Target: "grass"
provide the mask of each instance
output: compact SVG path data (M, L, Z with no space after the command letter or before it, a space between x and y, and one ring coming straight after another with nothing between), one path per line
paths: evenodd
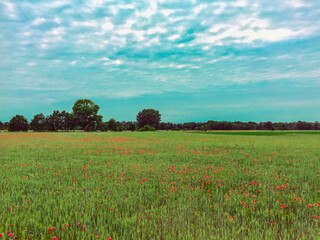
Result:
M289 135L300 135L300 134L304 135L308 134L313 134L320 135L320 131L311 131L313 130L307 131L266 131L262 131L258 130L260 131L204 131L206 132L193 131L188 133L208 134L225 135L238 135L261 136L270 136Z
M140 239L319 239L320 201L320 135L301 132L278 135L257 135L222 133L149 132L93 133L12 133L2 132L0 136L0 233L3 239L53 239L54 235L58 239ZM8 237L7 231L14 236Z

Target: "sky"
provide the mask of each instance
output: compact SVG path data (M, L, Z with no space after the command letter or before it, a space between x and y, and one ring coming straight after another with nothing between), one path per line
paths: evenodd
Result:
M320 121L320 0L156 0L58 0L54 1L24 0L0 0L0 122L9 121L15 114L23 114L29 121L38 113L49 115L55 110L70 110L77 99L89 98L100 106L100 113L106 121L113 117L119 121L134 121L138 112L148 107L159 110L164 122L205 122L209 120L246 121Z

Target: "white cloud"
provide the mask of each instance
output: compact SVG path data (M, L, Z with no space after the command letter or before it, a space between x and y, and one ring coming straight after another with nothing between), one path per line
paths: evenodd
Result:
M71 64L70 65L74 66L75 64L76 66L77 61L73 61L69 63Z
M158 0L149 0L150 5L149 6L148 8L144 9L141 11L137 11L136 14L138 17L148 18L149 19L154 15L156 14L158 10L157 1Z
M21 33L25 36L31 36L31 32L29 31Z
M60 36L65 34L65 28L63 27L56 27L58 28L54 28L46 32L48 35L60 35Z
M310 5L306 3L302 0L287 0L286 3L287 6L289 7L298 8L305 7L309 7Z
M167 31L168 30L162 27L152 27L154 28L149 28L146 32L147 35L151 35L157 33L166 33Z
M103 61L110 61L110 59L106 57L102 57L104 58L101 58L98 60Z
M135 7L135 5L133 4L126 4L124 5L120 5L119 8L122 9L134 9Z
M213 26L206 32L197 34L197 37L194 42L197 44L227 45L234 43L251 43L257 40L267 42L274 42L286 40L295 36L303 34L299 31L295 31L289 28L272 28L270 22L265 19L261 19L254 17L247 18L246 16L241 15L236 18L226 23L218 23ZM312 30L309 29L303 29L304 34L305 33Z
M96 27L98 26L97 22L93 20L88 20L90 21L73 21L71 24L74 26L79 27L77 26L84 27Z
M203 10L209 7L207 6L209 5L204 4L200 4L198 5L194 8L193 9L194 14L197 15Z
M168 40L173 41L181 37L180 36L179 34L173 34L175 35L171 35L171 36L167 38Z
M114 27L114 25L109 21L105 21L102 26L102 29L106 31L112 30Z
M101 28L100 31L93 32L95 33L93 34L100 36L104 35L108 32L112 31L115 27L111 21L111 18L107 17L100 21L93 21L95 20L88 21L83 24L86 24L88 26L95 27L99 27Z
M15 18L17 17L16 8L15 4L14 4L11 2L3 0L0 1L0 2L3 6L4 4L6 14L11 18Z
M62 22L61 18L56 17L53 19L53 23L54 22L58 24L60 24Z
M31 66L33 66L38 65L34 62L30 62L26 65Z
M172 14L176 12L175 10L169 9L164 9L160 11L162 12L161 13L165 16L167 17Z
M111 63L118 65L123 64L123 61L121 60L116 60Z
M159 38L156 37L149 40L149 41L145 43L145 46L151 47L149 46L156 44L160 44L160 42Z
M112 60L106 57L102 57L104 58L101 58L98 60L106 62L103 64L105 65L120 65L124 63L123 61L119 59L115 60Z
M40 25L46 22L46 19L44 18L38 18L36 19L30 24L35 25Z
M66 5L70 4L70 1L66 0L57 0L59 1L55 1L45 2L44 5L46 8L57 8L62 7Z
M217 15L221 14L226 8L227 6L227 4L223 2L215 2L217 3L213 3L213 13Z
M144 36L145 32L142 30L134 30L130 28L122 28L120 27L114 32L120 35L125 35L132 34L134 35L136 40L138 41L142 41L146 38Z
M259 40L273 42L285 40L293 36L298 35L290 29L282 28L278 28L280 29L261 30L261 31L252 32L248 32L247 39L243 40L243 42L248 43L250 43L256 40Z
M237 0L239 1L231 2L230 1L230 5L233 7L243 7L247 6L248 2L245 0Z

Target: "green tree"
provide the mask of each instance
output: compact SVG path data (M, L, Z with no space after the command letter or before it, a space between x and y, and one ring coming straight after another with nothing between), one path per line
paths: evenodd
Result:
M73 112L75 119L77 125L81 127L82 130L87 131L95 131L97 127L102 121L102 116L98 114L99 108L100 110L99 106L92 101L88 99L80 99L75 102L75 103L73 107Z
M31 120L30 125L30 129L34 130L35 131L45 131L47 127L46 117L41 113L36 115L35 115L33 119Z
M20 115L15 115L10 121L8 127L8 131L28 131L29 125L27 120L24 116Z
M107 123L107 129L111 131L117 131L118 126L117 121L113 118L111 118Z
M48 130L52 131L56 131L61 130L63 129L63 125L64 123L63 118L59 110L55 110L57 111L53 111L53 113L51 115L47 116L46 120L47 124Z
M130 123L128 129L128 130L133 131L137 130L136 129L136 125L134 123Z
M159 111L152 109L145 109L141 111L140 111L137 116L136 119L137 119L138 127L141 128L147 125L157 128L158 127L161 120L161 115L159 112Z
M0 130L4 130L4 123L0 121Z
M273 125L271 121L269 121L264 123L263 124L263 128L267 130L272 130Z
M62 129L60 129L66 131L70 130L74 130L74 129L76 125L74 115L71 113L69 113L64 110L60 113L60 118L62 122L62 127L61 125Z

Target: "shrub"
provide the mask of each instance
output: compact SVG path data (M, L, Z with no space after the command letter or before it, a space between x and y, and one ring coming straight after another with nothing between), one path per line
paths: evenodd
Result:
M150 125L145 125L145 126L137 130L140 131L155 131L156 130L155 127L149 126Z

